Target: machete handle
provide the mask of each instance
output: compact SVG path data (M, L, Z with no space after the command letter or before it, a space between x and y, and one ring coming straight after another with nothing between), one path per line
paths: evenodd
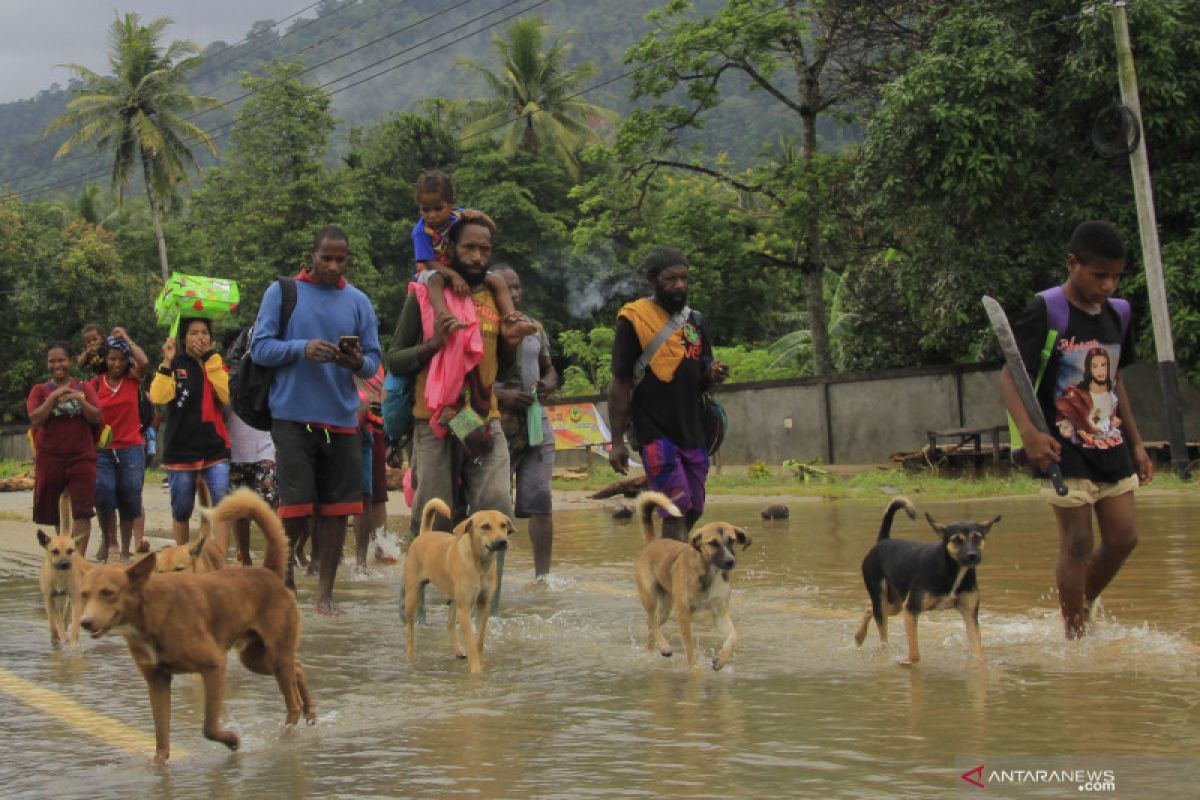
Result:
M1059 464L1051 462L1047 470L1056 492L1058 496L1066 496L1068 493L1068 489L1064 482L1063 476Z

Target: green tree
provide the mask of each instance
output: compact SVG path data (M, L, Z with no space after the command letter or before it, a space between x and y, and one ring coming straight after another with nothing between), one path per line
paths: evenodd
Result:
M580 330L565 330L558 337L563 354L574 362L564 370L563 395L601 393L607 391L607 387L612 378L611 369L612 348L615 340L615 329L608 326L594 328L586 333Z
M1075 225L1086 219L1111 219L1123 230L1138 254L1136 213L1127 158L1105 160L1092 147L1091 138L1098 115L1119 97L1111 20L1104 5L1093 15L1081 14L1076 2L1027 0L1000 4L978 1L944 5L910 20L923 44L907 53L900 74L883 88L878 108L869 120L858 177L870 201L863 213L890 247L884 259L863 260L849 279L847 309L856 313L861 340L849 352L858 367L896 366L979 358L995 345L977 297L987 292L1015 310L1034 292L1065 278L1066 244ZM1200 109L1188 99L1200 95L1200 8L1194 3L1167 0L1130 7L1133 47L1142 90L1143 124L1153 167L1160 234L1181 366L1199 378L1198 284L1193 257L1200 249L1194 210L1200 206ZM1139 259L1135 254L1120 293L1132 299L1142 332L1149 330ZM1153 352L1146 337L1140 352Z
M135 164L140 168L153 217L163 280L167 278L169 268L166 244L160 216L164 199L174 193L177 182L189 182L188 169L198 166L188 142L201 143L215 155L217 150L211 136L187 116L220 105L215 98L193 96L188 90L187 77L200 63L199 48L190 41L174 41L163 50L159 39L172 20L163 16L141 26L138 14L129 13L115 20L109 30L111 76L102 76L79 64L63 64L77 75L82 84L72 90L73 97L64 113L47 125L45 135L66 127L74 131L55 153L56 159L87 143L95 142L97 149L113 151L112 184L122 197Z
M759 229L757 260L798 272L803 286L816 370L820 375L832 371L823 280L829 257L830 230L845 213L849 197L839 188L846 175L843 156L818 153L818 122L824 115L847 115L861 107L875 82L877 68L907 29L892 21L896 3L866 3L849 0L783 0L729 0L710 15L697 15L689 0L671 0L647 17L656 28L627 52L625 62L637 65L632 96L652 101L652 105L632 111L621 125L608 158L621 167L617 173L585 189L589 195L612 195L608 205L629 213L640 212L663 171L681 171L710 177L743 194L745 214ZM762 155L750 169L739 168L723 155L694 152L683 135L701 128L728 93L740 94L748 88L772 99L773 109L792 119L800 134L798 143Z
M546 151L575 177L579 174L578 149L597 138L596 129L603 122L614 118L613 112L582 100L577 95L580 85L595 73L595 68L589 61L567 68L566 61L572 45L565 41L572 31L560 35L544 50L544 43L550 27L539 17L522 17L505 28L505 36L493 36L493 44L500 60L499 69L494 71L471 61L460 62L483 80L492 96L474 104L474 119L464 130L464 139L488 136L504 129L501 152L510 156L520 148L533 152Z
M349 205L344 186L321 165L335 121L330 112L330 94L306 85L299 77L301 65L275 63L261 76L246 76L241 85L252 94L238 114L225 164L206 173L205 186L194 193L187 231L200 270L207 274L238 279L244 301L242 319L252 318L263 290L279 274L293 274L304 264L315 229L328 224L341 223L350 236L354 261L350 279L363 289L374 284L375 271L367 257L369 242L359 226L343 219L343 210Z
M348 167L340 178L346 188L351 215L367 236L366 254L381 279L380 292L372 298L386 331L402 306L408 281L413 272L415 255L411 242L411 232L418 216L414 192L416 180L424 170L439 169L453 173L459 157L458 143L433 110L427 114L402 112L379 121L365 129L353 129L350 134L350 151L345 160Z
M6 343L7 356L0 368L0 407L6 416L25 416L24 400L33 383L45 379L44 345L51 339L75 340L84 323L96 322L104 326L123 325L140 344L156 344L152 310L154 286L142 277L123 270L112 233L80 219L70 210L53 203L24 204L9 202L0 204L0 339Z

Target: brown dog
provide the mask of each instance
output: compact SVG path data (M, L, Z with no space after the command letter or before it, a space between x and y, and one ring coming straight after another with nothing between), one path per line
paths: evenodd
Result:
M40 574L39 583L49 623L50 636L52 647L66 641L68 629L68 612L71 616L70 635L70 647L78 648L80 620L82 605L80 593L83 576L91 568L77 548L68 528L67 533L50 537L41 530L37 530L37 538L45 552Z
M410 660L414 658L414 632L415 616L425 585L431 582L450 599L454 609L449 618L448 626L452 647L459 658L465 656L458 629L466 645L466 655L472 674L482 671L483 648L492 600L497 584L496 554L507 549L509 534L513 532L512 522L505 514L495 511L479 511L458 525L451 534L431 529L435 512L449 519L452 513L442 500L435 498L427 503L423 512L420 533L409 548L404 567L404 608L407 627L406 652ZM472 633L472 611L477 616L477 633Z
M638 498L636 503L646 543L634 564L635 579L646 615L651 647L656 647L663 656L672 656L672 650L661 630L673 607L676 613L690 668L696 665L695 646L691 631L692 614L701 610L711 611L725 640L712 663L713 670L720 670L730 660L737 637L729 612L730 587L729 573L735 565L733 546L740 544L743 550L751 545L751 539L746 531L723 522L713 522L692 532L688 543L659 538L653 522L654 508L660 508L674 516L679 516L679 511L664 494L644 491Z
M242 518L231 514L235 506L226 507L226 511L219 512L210 508L211 496L204 480L197 480L197 499L200 504L201 523L197 540L187 544L167 546L155 553L156 571L162 573L187 571L201 574L221 569L226 565L229 540L232 520Z
M82 586L83 614L79 624L96 639L112 630L124 635L134 661L147 682L155 725L157 763L169 759L170 686L173 674L200 672L205 686L204 736L237 750L239 736L220 727L227 651L236 647L243 664L254 673L275 676L287 708L286 725L297 724L302 710L309 723L315 722L315 713L302 666L295 656L300 634L300 615L294 595L282 584L288 549L281 522L270 507L253 491L243 489L226 497L212 515L223 522L249 515L265 533L266 547L263 566L203 573L154 574L155 559L147 556L129 567L111 566L92 568Z

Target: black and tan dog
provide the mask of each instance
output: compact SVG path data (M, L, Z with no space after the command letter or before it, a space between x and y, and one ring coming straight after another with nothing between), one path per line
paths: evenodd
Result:
M946 607L956 607L963 617L972 654L979 659L983 657L978 621L979 597L975 568L981 561L985 538L992 526L1002 518L998 516L987 522L960 522L939 525L928 513L925 518L942 539L939 543L921 543L890 539L890 531L894 514L902 508L915 520L917 510L907 498L897 497L888 507L883 518L877 541L862 562L862 572L871 603L854 637L856 644L861 645L866 636L870 620L874 618L882 642L887 644L887 617L902 612L908 644L908 656L899 663L914 664L920 660L917 635L917 617L921 612Z
M712 663L713 670L720 670L730 659L738 637L730 616L729 604L731 591L729 573L735 567L734 546L740 544L743 550L751 545L751 539L746 531L724 522L713 522L692 532L687 543L658 537L653 518L655 509L660 508L672 516L680 516L679 511L665 495L657 492L645 492L638 496L636 505L646 543L634 564L635 581L645 610L651 648L657 648L663 656L672 656L672 650L661 630L673 607L676 613L690 668L696 664L695 645L691 630L692 615L698 611L711 611L725 640Z
M124 635L133 660L147 682L154 720L157 763L169 759L170 691L173 674L200 673L205 687L204 736L236 750L240 744L238 734L220 727L227 652L237 648L242 663L252 672L274 676L287 708L286 725L296 725L302 712L309 723L315 721L315 712L301 664L295 655L300 636L300 614L294 595L282 583L288 555L282 523L267 503L251 490L243 489L229 495L211 513L223 523L248 515L263 531L266 543L263 566L196 574L188 572L156 574L154 555L148 555L129 567L113 566L94 567L84 579L82 590L84 605L81 626L95 638L113 630Z
M52 646L56 646L61 642L66 642L68 633L68 614L70 617L70 647L78 648L79 631L82 603L80 594L83 577L91 567L78 550L75 541L69 532L51 537L39 529L36 538L45 551L40 574L39 584L49 624L50 637Z
M451 644L456 656L468 658L470 673L482 671L484 642L493 597L497 587L497 554L507 549L508 537L513 531L513 524L505 514L497 511L478 511L457 525L452 534L432 529L434 514L451 519L450 509L441 499L433 498L424 506L419 534L410 547L404 565L403 596L404 616L407 626L406 653L410 660L414 658L415 618L425 585L432 582L454 607L448 621ZM472 613L476 616L476 632L472 632Z

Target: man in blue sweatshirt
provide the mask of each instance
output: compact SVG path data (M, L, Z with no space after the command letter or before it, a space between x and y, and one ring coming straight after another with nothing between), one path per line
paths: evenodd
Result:
M284 331L279 326L283 292L277 281L265 291L253 332L251 354L256 364L275 369L269 400L273 421L271 433L276 449L279 510L290 543L286 584L294 590L293 553L297 539L317 520L314 533L319 562L317 613L332 615L341 613L332 600L332 588L343 549L347 517L361 513L361 452L357 415L359 399L353 376L372 377L382 360L376 317L369 299L344 279L348 258L348 240L343 230L330 225L317 232L311 253L311 264L296 276L297 303Z

